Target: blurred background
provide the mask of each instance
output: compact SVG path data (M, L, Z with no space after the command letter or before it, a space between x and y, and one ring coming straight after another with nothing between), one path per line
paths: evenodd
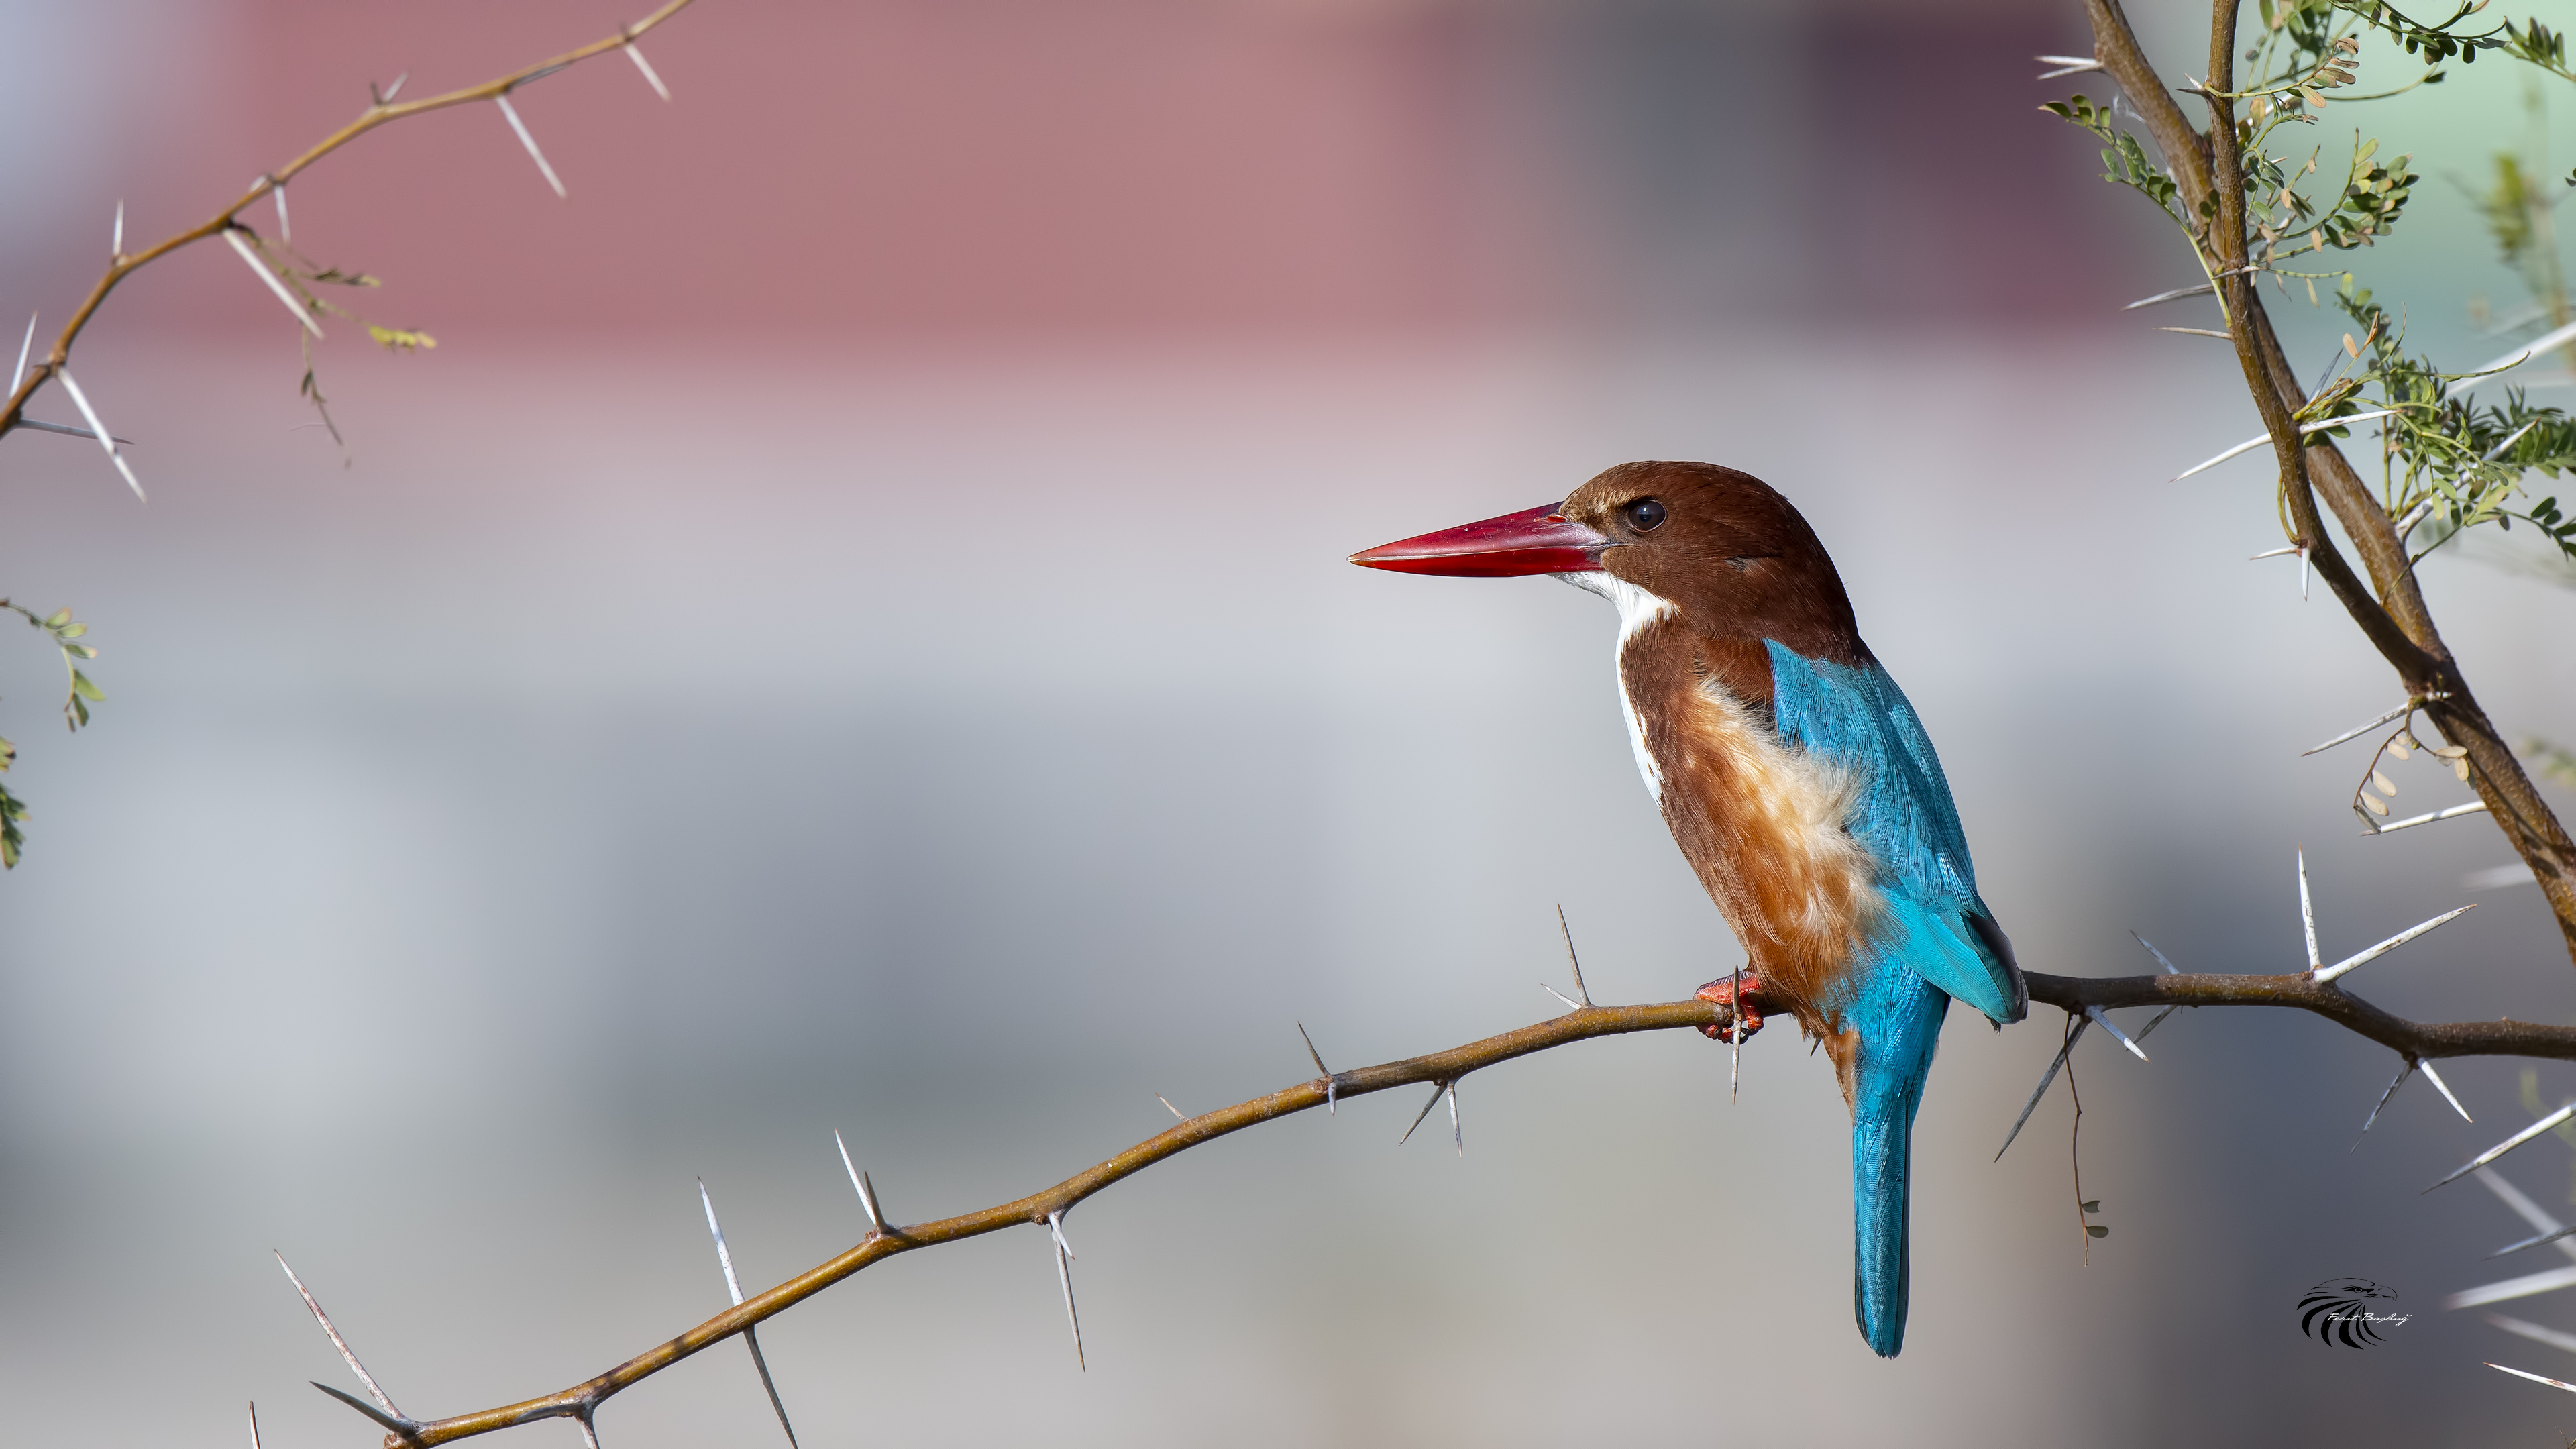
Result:
M2302 605L2257 461L2163 481L2259 427L2209 326L2207 303L2119 312L2196 274L2142 201L2100 184L2092 139L2034 109L2098 77L2034 84L2032 54L2089 48L2071 2L1737 4L1708 0L704 0L645 42L674 104L612 56L525 90L518 107L570 191L558 202L490 106L407 121L320 164L291 191L299 247L385 281L354 304L439 346L391 357L342 320L313 353L346 453L298 398L297 333L227 250L203 246L135 277L87 335L76 370L153 494L139 507L88 442L22 432L0 447L0 592L90 620L106 702L78 740L54 729L51 653L0 630L0 730L21 743L29 854L0 884L0 1400L28 1444L241 1443L252 1397L272 1448L375 1441L304 1380L354 1387L267 1254L282 1249L406 1412L438 1417L563 1388L724 1306L692 1178L710 1186L748 1284L764 1287L853 1243L865 1226L830 1143L836 1128L904 1222L987 1206L1051 1183L1170 1122L1310 1075L1298 1021L1337 1067L1447 1047L1556 1012L1561 902L1601 1000L1671 1000L1741 960L1635 781L1612 687L1609 612L1551 581L1449 582L1353 570L1354 549L1555 498L1605 465L1642 456L1725 460L1782 486L1832 547L1868 634L1940 741L1992 902L2034 969L2119 975L2152 968L2132 929L2196 971L2297 966L2293 848L2306 845L2325 951L2341 955L2461 902L2481 908L2350 983L2414 1017L2576 1020L2576 984L2536 890L2463 884L2513 857L2483 819L2363 840L2346 810L2365 749L2299 758L2398 692L2324 591ZM1122 1183L1069 1216L1089 1360L1077 1371L1045 1237L1019 1230L885 1263L775 1322L764 1343L805 1444L1192 1443L2562 1443L2576 1403L2480 1361L2569 1377L2576 1360L2437 1305L2445 1293L2557 1262L2482 1257L2527 1230L2478 1184L2420 1188L2576 1088L2576 1069L2479 1060L2447 1069L2476 1126L2412 1083L2355 1146L2390 1054L2303 1016L2201 1012L2167 1022L2141 1065L2095 1034L2078 1048L2083 1186L2112 1232L2085 1252L2061 1085L2000 1164L1992 1154L2060 1036L2047 1009L2000 1036L1957 1012L1916 1133L1913 1324L1902 1359L1874 1360L1851 1329L1847 1122L1828 1069L1784 1027L1750 1044L1733 1104L1724 1049L1683 1033L1581 1044L1470 1078L1461 1157L1409 1091L1259 1128ZM57 329L98 271L120 198L130 245L190 225L409 71L408 96L478 81L632 19L591 5L20 0L0 10L0 88L22 120L0 161L0 299ZM2463 366L2510 345L2476 321L2521 300L2470 202L2496 148L2570 139L2514 86L2450 85L2371 117L2429 178L2397 239L2356 259L2434 353ZM2576 735L2569 594L2503 549L2427 566L2446 631L2507 734ZM743 1351L728 1343L611 1402L610 1446L761 1443L777 1432ZM2344 1274L2387 1283L2412 1320L2365 1354L2302 1338L2297 1299ZM2502 1169L2545 1207L2576 1201L2576 1156L2543 1140ZM2137 7L2173 73L2199 70L2190 7ZM2304 368L2342 329L2299 298L2276 304ZM2466 798L2422 756L2399 776L2402 810ZM2503 1307L2575 1331L2576 1300ZM2365 83L2413 73L2374 41Z

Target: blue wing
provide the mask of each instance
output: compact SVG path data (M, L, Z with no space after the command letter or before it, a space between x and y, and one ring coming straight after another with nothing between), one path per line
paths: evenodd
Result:
M1890 910L1888 953L1948 995L1967 1003L1997 1022L2020 1021L2027 1011L2027 992L2004 935L1976 891L1974 871L1959 817L1937 755L1900 688L1875 661L1853 667L1809 659L1767 640L1772 665L1774 722L1782 741L1826 759L1854 774L1860 792L1849 827L1879 861L1879 884Z

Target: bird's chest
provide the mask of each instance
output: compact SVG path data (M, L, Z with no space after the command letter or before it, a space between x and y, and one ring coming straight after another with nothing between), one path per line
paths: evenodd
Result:
M1846 828L1857 782L1830 763L1781 743L1762 705L1749 702L1725 681L1741 670L1711 667L1710 648L1677 620L1667 616L1623 632L1619 661L1621 693L1642 773L1684 855L1772 991L1800 1007L1802 1018L1829 1023L1847 1001L1878 907L1873 859Z

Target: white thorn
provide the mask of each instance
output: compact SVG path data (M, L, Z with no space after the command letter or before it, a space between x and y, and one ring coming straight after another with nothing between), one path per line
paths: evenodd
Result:
M560 198L567 198L566 189L542 153L532 135L511 104L507 95L499 95L494 98L502 113L549 185Z
M584 1412L575 1416L586 1449L601 1449L592 1421L590 1413Z
M780 1396L759 1344L753 1327L745 1326L743 1337L764 1388L790 1445L790 1449L800 1449Z
M1433 1107L1438 1105L1442 1099L1446 1088L1446 1083L1435 1083L1434 1091L1424 1105L1414 1122L1399 1140L1399 1147L1408 1142L1413 1131L1417 1129Z
M2396 521L2393 528L2396 535L2402 543L2411 533L2412 529L2420 524L2434 510L2435 497L2429 496L2419 502Z
M2297 550L2301 563L2300 574L2300 596L2303 603L2309 599L2309 582L2311 567L2310 550L2303 545Z
M2576 1334L2570 1334L2506 1316L2490 1313L2482 1315L2489 1324L2498 1328L2571 1353L2576 1353Z
M1571 1010L1581 1010L1580 1005L1554 988L1542 982L1540 987L1549 994L1565 1004Z
M2442 1307L2449 1311L2564 1289L2576 1285L2576 1264L2542 1271L2517 1278L2478 1286L2448 1295L2442 1300Z
M2464 1121L2475 1122L2456 1096L2438 1074L2430 1060L2418 1057L2416 1066L2440 1092Z
M637 68L663 101L670 102L673 98L667 87L633 42L628 40L622 47Z
M2475 801L2382 825L2376 826L2373 834L2384 834L2392 831L2440 821L2485 811L2488 807L2484 801Z
M263 263L238 230L228 229L223 233L227 242L305 329L317 339L323 338L323 333L309 311L292 293L273 269Z
M2141 1047L2112 1023L2101 1007L2087 1005L2086 1015L2100 1025L2142 1062L2150 1060Z
M2268 433L2234 446L2174 476L2169 482L2177 482L2267 444L2270 440ZM2300 424L2300 432L2304 435L2394 415L2397 409L2384 409Z
M1185 1115L1157 1091L1156 1097L1178 1120L1187 1121Z
M2362 725L2344 732L2302 752L2302 757L2313 755L2358 737L2378 727L2409 713L2415 706L2413 700L2386 711L2380 716Z
M731 1300L734 1305L740 1305L744 1300L730 1257L728 1248L705 1184L701 1177L698 1181L707 1220Z
M2490 1260L2530 1248L2547 1244L2576 1234L2576 1228L2561 1227L2514 1242L2486 1256Z
M871 1221L872 1231L882 1232L887 1229L872 1190L872 1183L855 1168L840 1133L835 1129L835 1141L851 1181Z
M1310 1052L1310 1056L1327 1085L1328 1116L1337 1115L1337 1078L1323 1062L1310 1036L1299 1021L1297 1027Z
M2562 1225L2495 1170L2487 1169L2474 1174L2474 1179L2485 1187L2513 1212L2536 1230L2544 1233L2553 1232ZM2556 1245L2561 1254L2576 1262L2576 1243L2563 1240Z
M1073 1292L1070 1284L1069 1265L1074 1256L1062 1231L1062 1210L1048 1213L1046 1220L1052 1236L1058 1270L1069 1321L1077 1351L1078 1368L1087 1373L1087 1360L1084 1353Z
M2491 1162L2576 1115L2576 1101L2571 1101L2559 1109L2545 1116L2473 1159L2424 1190L2428 1192Z
M261 1441L256 1414L255 1400L248 1403L248 1417L253 1449L261 1449Z
M2486 1366L2523 1378L2576 1394L2576 1384L2571 1384L2526 1371L2489 1362Z
M2198 295L2212 294L2215 288L2210 284L2205 282L2140 299L2125 306L2122 310L2131 310Z
M2300 549L2295 544L2249 556L2248 561L2257 561L2299 553Z
M1458 1155L1463 1159L1463 1129L1460 1121L1456 1085L1455 1080L1449 1084L1446 1094L1453 1123L1453 1137Z
M2329 982L2428 932L2474 908L2473 903L2452 910L2406 930L2335 964L2312 973L2313 979L2320 983Z
M292 245L291 224L285 185L281 183L272 186L272 196L280 228L281 241L288 245Z
M2361 1131L2365 1134L2369 1131L2389 1100L2416 1068L2416 1059L2408 1058L2367 1117ZM2359 1145L2358 1136L2353 1148Z
M2309 971L2314 972L2321 966L2309 885L2304 865L2304 852L2301 846L2297 854L2299 899Z
M2073 74L2102 70L2103 66L2098 60L2088 57L2077 57L2040 55L2033 58L2038 62L2058 67L2040 74L2036 79L2047 80Z
M55 369L54 376L58 378L91 428L92 433L130 487L139 501L147 501L144 492L132 471L117 450L116 442L66 367Z
M2521 348L2501 355L2460 378L2448 391L2455 396L2483 384L2495 376L2518 366L2571 340L2576 340L2576 322L2555 329Z
M32 311L8 392L14 396L25 375L27 362L31 351L33 335L37 324L39 313Z
M2482 456L2481 461L2492 461L2518 441L2538 424L2539 419L2534 419L2507 436Z
M1568 952L1570 965L1578 996L1585 1007L1592 1005L1581 971L1579 961L1562 906L1558 904L1557 910L1560 920L1560 926Z
M2471 891L2494 890L2527 883L2536 883L2536 876L2528 864L2518 863L2466 873L2462 878L2462 888Z
M1998 1162L2025 1124L2064 1065L2073 1046L2090 1024L2090 1017L2078 1019L2025 1105L1995 1157Z
M407 81L409 73L407 70L398 75L397 79L383 90L379 98L381 104L391 104Z
M374 1400L394 1419L409 1422L358 1360L325 1312L279 1253L272 1252L334 1346Z
M2133 938L2138 939L2143 947L2149 951L2168 974L2178 975L2183 974L2160 950L2138 933L2133 931Z
M121 259L124 255L122 242L124 229L125 203L120 199L117 203L112 231L111 257Z

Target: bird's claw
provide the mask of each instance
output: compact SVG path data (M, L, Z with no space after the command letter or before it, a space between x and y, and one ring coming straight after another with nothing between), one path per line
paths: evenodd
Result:
M1737 1042L1736 1023L1741 1022L1743 1038L1747 1038L1759 1032L1763 1025L1761 982L1752 971L1744 971L1706 983L1695 994L1695 998L1731 1007L1735 1015L1728 1021L1700 1027L1702 1034L1714 1041Z

